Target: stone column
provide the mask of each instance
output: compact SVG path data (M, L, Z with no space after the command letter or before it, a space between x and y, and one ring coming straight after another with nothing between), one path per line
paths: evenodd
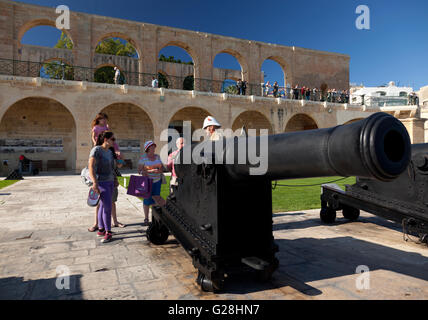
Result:
M412 144L424 143L425 141L425 123L427 119L407 118L409 119L401 119L399 120L403 123L407 130L409 134L411 141Z
M14 45L16 40L17 30L14 30L14 22L13 24L14 19L13 2L0 2L0 30L3 30L0 33L0 58L5 59L14 59Z

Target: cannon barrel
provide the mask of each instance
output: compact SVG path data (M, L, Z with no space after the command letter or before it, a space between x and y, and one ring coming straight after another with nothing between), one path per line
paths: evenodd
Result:
M286 133L268 136L267 171L262 177L272 180L313 177L336 176L356 176L368 178L373 178L383 181L389 181L395 179L407 168L411 155L411 143L407 130L399 120L388 114L379 112L363 120L346 125L323 129ZM254 139L259 153L261 137L240 137L234 139L233 144L226 142L224 158L227 158L229 153L234 153L235 164L226 165L226 169L230 176L236 179L247 179L251 176L250 169L259 165L244 164L237 163L238 155L238 145L247 139L246 143L250 144L250 139Z

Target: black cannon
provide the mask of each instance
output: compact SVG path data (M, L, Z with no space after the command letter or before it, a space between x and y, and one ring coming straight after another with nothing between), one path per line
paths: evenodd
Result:
M389 181L400 175L407 166L410 158L410 141L407 131L400 121L385 113L377 113L364 120L347 125L324 129L290 133L261 137L237 137L221 140L208 152L203 148L215 143L210 141L190 146L185 146L180 153L180 164L175 165L178 181L177 189L167 198L166 207L158 207L153 210L153 220L147 231L147 237L154 245L166 242L170 231L193 259L193 264L199 271L197 281L203 291L216 291L223 288L224 278L247 269L256 270L256 274L262 279L269 279L278 266L278 261L275 256L278 248L274 241L272 227L272 180L329 176L360 176L385 181ZM251 170L257 167L250 159L248 147L246 151L245 161L240 160L239 146L249 146L253 143L257 144L258 152L268 164L266 173L262 175L253 175ZM201 150L203 162L184 164L183 160L189 150ZM263 139L267 140L268 152L261 152ZM225 162L232 157L235 162Z
M341 189L336 185L332 184L322 185L321 203L322 207L320 215L323 222L330 223L334 222L336 218L336 211L342 210L343 216L350 221L354 221L358 219L360 214L360 209L392 221L402 224L404 233L412 234L419 237L421 242L428 243L428 144L416 144L411 146L411 160L407 168L396 180L388 182L372 180L361 177L357 177L357 182L353 185L347 185L345 191Z

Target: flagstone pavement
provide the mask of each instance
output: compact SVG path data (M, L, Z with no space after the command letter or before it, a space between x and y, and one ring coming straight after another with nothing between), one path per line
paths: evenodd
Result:
M197 300L201 299L248 300L331 299L428 299L428 246L404 241L398 225L366 213L356 222L348 223L341 216L333 225L325 225L320 222L317 210L274 214L274 235L280 250L277 256L281 263L270 282L258 282L249 275L242 275L227 279L224 292L216 294L202 292L195 282L197 274L188 255L171 235L166 245L156 246L148 242L145 236L146 227L141 226L144 219L141 201L125 194L125 190L120 187L117 209L119 220L129 226L123 229L114 228L114 242L101 244L94 233L87 232L94 220L94 209L87 206L86 201L88 189L81 181L78 175L45 175L36 177L30 177L0 191L0 299L84 299ZM358 266L367 266L370 271L367 275L356 273ZM60 277L69 271L69 282ZM63 285L64 289L58 289L57 284Z

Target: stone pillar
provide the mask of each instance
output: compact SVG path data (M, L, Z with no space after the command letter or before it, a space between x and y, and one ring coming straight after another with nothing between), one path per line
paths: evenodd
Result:
M409 134L411 141L412 144L424 143L425 141L425 125L426 119L408 118L410 119L401 119L399 120L403 123L407 130Z
M14 42L16 38L16 30L14 30L14 22L13 24L14 19L13 14L14 16L13 3L11 2L0 2L0 30L2 30L0 33L0 58L5 59L13 59L14 47Z

